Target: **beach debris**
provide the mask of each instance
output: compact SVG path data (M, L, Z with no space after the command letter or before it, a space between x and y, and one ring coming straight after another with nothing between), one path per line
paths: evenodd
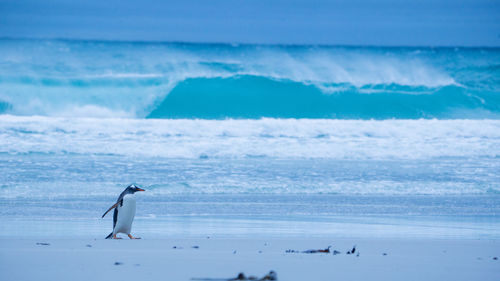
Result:
M493 257L493 260L498 260L498 258L497 257Z
M91 248L92 246L93 245L87 244L86 247Z
M245 277L244 273L239 273L237 277L234 279L232 280L249 280Z
M356 250L356 246L353 246L352 250L346 252L348 253L345 253L349 255L350 254L354 254Z
M124 264L121 262L115 262L114 265L116 266Z
M328 246L328 248L324 249L313 249L302 251L295 250L291 249L286 250L285 252L288 253L304 253L308 254L319 253L333 253L331 254L336 255L341 254L341 252L337 250L333 250L332 252L331 247L333 246ZM356 251L356 244L352 249L347 251L346 253L347 255L351 255L356 254L356 258L360 256L360 252L358 251ZM383 255L387 255L387 253L383 253Z
M330 250L331 246L327 246L329 247L325 249L312 250L308 250L301 252L304 253L309 253L307 254L314 253L330 253Z
M385 253L382 253L383 256L387 256L387 253L383 252Z
M273 281L277 280L277 275L275 271L271 270L270 272L261 278L251 275L247 277L243 272L241 272L234 278L224 279L226 278L215 278L217 279L211 278L191 278L191 280L195 280L214 281L243 281L251 281L249 280L256 281Z
M196 246L192 246L193 249L199 249L199 246L195 245Z
M37 242L36 245L48 246L51 244L49 243L41 242Z
M183 247L180 247L174 246L171 248L176 249L183 249Z
M289 249L284 252L288 253L304 253L308 254L319 253L329 253L331 252L330 248L333 246L328 246L327 248L323 249L311 249L303 251L293 250L294 249ZM333 252L334 255L341 253L339 251L335 250Z
M260 278L253 276L249 276L247 277L243 274L245 273L239 273L237 277L232 279L227 279L230 280L254 280L258 281L273 280L277 280L277 273L271 270L270 272L263 277L259 279Z
M264 276L261 280L277 280L277 275L275 271L271 270L268 274Z

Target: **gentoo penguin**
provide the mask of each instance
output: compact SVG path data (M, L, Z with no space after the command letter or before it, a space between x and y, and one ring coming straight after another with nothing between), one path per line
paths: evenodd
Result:
M115 204L108 209L102 216L102 219L109 212L114 208L113 223L113 231L105 238L122 239L117 237L117 233L123 233L127 234L130 239L141 239L137 237L133 237L130 233L136 210L136 202L135 198L134 193L138 191L145 191L144 189L140 188L135 185L130 185L121 193L117 200Z

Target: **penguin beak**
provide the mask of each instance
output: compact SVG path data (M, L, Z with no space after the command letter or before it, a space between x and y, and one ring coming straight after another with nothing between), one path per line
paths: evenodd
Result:
M145 191L145 190L141 188L137 188L136 191Z

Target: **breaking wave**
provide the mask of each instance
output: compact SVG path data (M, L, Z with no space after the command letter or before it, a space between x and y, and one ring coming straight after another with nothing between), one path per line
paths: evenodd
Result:
M24 40L2 39L0 43L0 114L77 117L184 118L316 118L361 119L448 118L498 118L500 113L500 49L406 48L364 47L289 46L202 44L114 42L51 40Z

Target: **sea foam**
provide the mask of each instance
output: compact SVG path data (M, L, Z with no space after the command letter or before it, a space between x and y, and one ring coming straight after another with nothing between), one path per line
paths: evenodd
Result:
M493 158L500 157L500 121L494 120L389 120L379 121L312 119L208 120L119 119L30 117L23 117L4 115L0 117L0 153L40 153L59 154L64 153L87 154L112 154L128 156L162 157L173 158L235 158L258 157L294 158L369 159L426 159L440 157L484 157Z

